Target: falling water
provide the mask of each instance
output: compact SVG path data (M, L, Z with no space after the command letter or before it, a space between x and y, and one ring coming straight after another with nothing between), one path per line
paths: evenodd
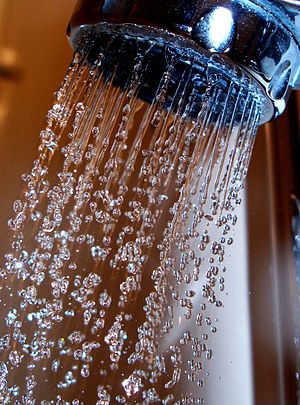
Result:
M237 219L234 208L241 203L240 194L245 179L260 113L259 92L252 81L235 68L228 70L220 60L192 56L179 59L176 48L137 38L132 39L116 34L76 54L47 117L47 125L40 135L39 154L30 173L21 175L26 187L22 197L13 204L14 216L8 222L12 233L11 246L1 270L0 402L4 404L148 404L155 403L170 404L205 403L204 391L208 363L214 360L213 346L210 342L218 331L217 316L210 317L212 307L216 313L222 309L226 269L226 249L233 243L232 231ZM163 63L158 65L158 54Z

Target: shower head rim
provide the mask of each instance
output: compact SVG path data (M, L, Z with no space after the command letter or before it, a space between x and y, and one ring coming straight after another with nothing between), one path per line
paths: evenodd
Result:
M162 0L152 13L151 0L105 0L81 0L81 8L77 9L70 22L68 32L71 44L76 48L74 41L83 26L103 22L110 22L116 24L129 24L146 26L150 29L161 29L182 38L186 38L200 46L199 50L204 50L224 56L224 53L235 64L242 67L260 83L269 99L269 119L275 118L284 111L287 100L292 89L300 87L300 30L293 22L293 13L278 0L192 0L188 8L183 0ZM211 48L211 39L206 33L212 31L210 20L206 18L207 14L222 8L231 12L234 22L223 45ZM150 14L144 15L143 4L147 5L147 10ZM218 26L222 25L217 21ZM91 2L95 7L91 7ZM298 14L300 19L300 9Z

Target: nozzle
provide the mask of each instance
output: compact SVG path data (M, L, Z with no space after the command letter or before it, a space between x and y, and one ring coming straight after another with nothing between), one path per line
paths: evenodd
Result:
M153 1L147 0L80 0L71 19L68 29L68 33L71 45L75 49L79 48L92 38L97 37L97 33L102 32L104 25L109 30L107 23L123 32L133 35L137 32L150 38L158 38L179 48L190 49L199 53L220 55L223 59L231 62L237 66L242 68L259 83L266 97L265 108L263 115L264 122L275 118L283 112L291 91L300 88L300 10L299 1L291 0L161 0L153 5Z

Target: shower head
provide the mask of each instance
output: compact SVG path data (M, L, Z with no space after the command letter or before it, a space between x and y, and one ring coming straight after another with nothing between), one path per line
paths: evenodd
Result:
M261 123L275 118L283 112L291 91L300 87L300 2L295 0L189 0L162 0L155 4L149 0L80 0L69 23L68 32L70 42L74 49L83 47L85 43L102 35L103 31L113 30L131 35L141 35L147 38L155 38L162 42L170 44L180 51L201 53L209 57L216 54L226 63L233 63L236 67L240 67L256 80L265 95L264 108Z

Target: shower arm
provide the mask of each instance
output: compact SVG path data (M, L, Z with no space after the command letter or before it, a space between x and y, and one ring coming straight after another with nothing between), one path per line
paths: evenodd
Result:
M260 84L266 96L266 104L263 121L268 121L275 118L283 112L292 89L300 89L300 1L292 0L161 0L154 5L152 0L79 0L68 27L68 36L73 49L79 48L89 39L87 32L97 33L97 27L102 23L109 23L122 28L123 32L133 28L140 29L144 35L162 36L167 35L178 40L178 44L183 38L185 47L189 47L214 54L218 54L243 68Z

